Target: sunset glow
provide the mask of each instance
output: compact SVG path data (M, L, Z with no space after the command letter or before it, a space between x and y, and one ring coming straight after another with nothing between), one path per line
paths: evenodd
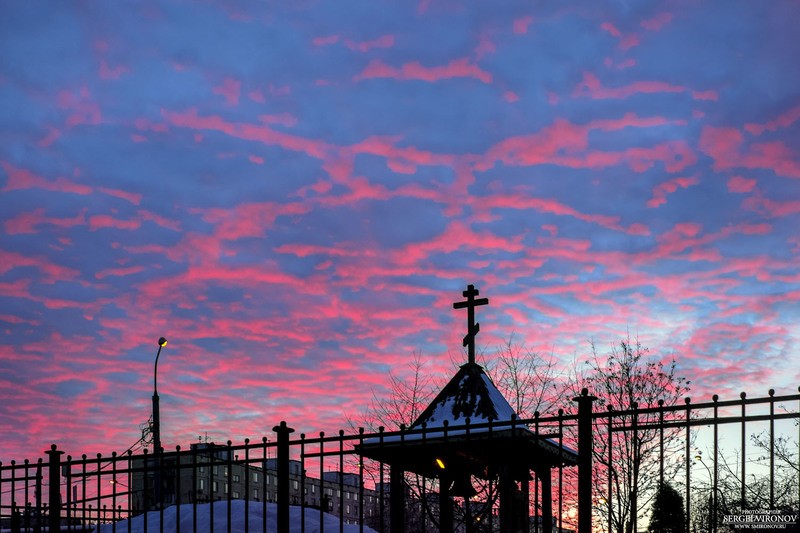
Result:
M150 414L157 340L167 338L158 363L162 441L168 448L196 441L259 438L284 419L299 432L335 432L389 390L389 372L401 377L418 351L429 373L449 378L464 361L465 312L451 306L472 283L491 303L478 309L477 362L484 363L510 337L563 362L563 374L589 353L589 340L604 348L627 335L636 336L655 357L678 360L679 372L691 379L693 398L795 393L800 382L800 13L793 1L555 2L266 2L155 0L139 3L4 2L0 30L0 461L37 457L53 442L70 454L122 451L138 439Z

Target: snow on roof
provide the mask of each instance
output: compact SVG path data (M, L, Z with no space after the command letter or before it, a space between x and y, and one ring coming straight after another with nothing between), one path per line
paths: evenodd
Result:
M401 443L416 443L445 438L462 439L466 436L480 434L481 438L492 437L492 433L499 438L534 438L540 447L552 455L568 462L574 462L577 456L576 451L551 438L539 438L524 424L519 423L517 414L480 365L468 363L460 367L456 374L412 425L408 430L379 437L371 437L364 440L364 445L373 447Z
M411 429L419 429L424 423L428 429L443 427L446 421L448 426L464 425L468 417L471 424L482 424L491 421L503 421L517 418L517 414L483 370L481 366L469 363L462 366L459 371L413 424Z

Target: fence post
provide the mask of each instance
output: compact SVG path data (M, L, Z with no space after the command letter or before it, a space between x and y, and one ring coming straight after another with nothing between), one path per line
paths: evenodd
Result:
M390 533L403 533L405 529L405 492L404 471L399 463L390 464L389 512L390 528ZM400 441L401 447L405 445L405 424L400 424ZM445 439L446 437L446 427L447 421L445 421Z
M289 518L289 459L290 455L289 444L289 435L295 430L288 427L285 421L281 421L280 425L273 427L273 431L277 433L277 529L278 533L289 533L290 529Z
M48 472L49 478L49 531L56 532L60 530L61 496L60 492L61 462L61 455L65 452L57 450L57 446L53 444L50 450L45 452L49 457L49 468Z
M578 533L591 533L592 529L592 463L593 445L592 422L592 404L597 398L588 394L588 389L583 388L580 395L572 400L578 402Z
M405 488L404 479L404 472L399 464L394 463L390 467L389 511L390 517L390 533L403 533L405 530L405 501L404 492Z

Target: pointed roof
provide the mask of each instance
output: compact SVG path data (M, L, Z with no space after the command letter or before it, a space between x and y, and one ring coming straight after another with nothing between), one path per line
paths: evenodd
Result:
M412 425L411 429L420 429L424 423L428 429L443 427L446 421L448 426L465 425L468 418L470 424L483 424L492 421L507 421L519 417L491 380L480 365L471 362L461 366L459 370Z
M480 330L480 324L475 321L475 307L489 304L487 298L476 299L480 292L470 284L462 294L468 300L452 304L455 309L467 308L467 334L463 339L463 346L468 348L468 360L408 429L401 426L400 431L368 438L355 447L366 457L379 460L428 477L442 477L442 457L450 464L449 468L479 476L486 476L490 466L502 466L513 467L519 480L526 480L530 469L576 463L577 454L563 445L533 432L524 424L517 424L517 414L481 367L475 361L475 337Z

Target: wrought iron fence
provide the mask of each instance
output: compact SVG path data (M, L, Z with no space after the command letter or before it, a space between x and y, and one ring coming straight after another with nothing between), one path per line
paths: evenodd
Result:
M555 457L577 451L578 468L567 467L569 460L532 473L529 480L514 484L512 497L524 500L524 531L604 531L620 533L646 529L657 487L670 483L683 498L685 531L730 531L735 517L760 516L767 512L789 517L800 505L800 394L776 396L772 390L768 396L720 401L715 395L711 402L668 405L592 408L592 398L584 394L576 404L553 415L459 426L391 431L296 435L284 421L273 428L273 438L234 444L199 443L169 451L70 457L53 445L40 460L0 464L0 529L14 531L82 531L104 525L112 532L215 531L369 531L390 532L448 530L471 532L502 531L510 522L503 520L502 487L492 471L483 476L467 476L468 487L458 485L464 477L446 477L444 467L428 477L382 461L384 451L417 453L420 441L429 449L447 449L464 442L483 442L519 430Z

